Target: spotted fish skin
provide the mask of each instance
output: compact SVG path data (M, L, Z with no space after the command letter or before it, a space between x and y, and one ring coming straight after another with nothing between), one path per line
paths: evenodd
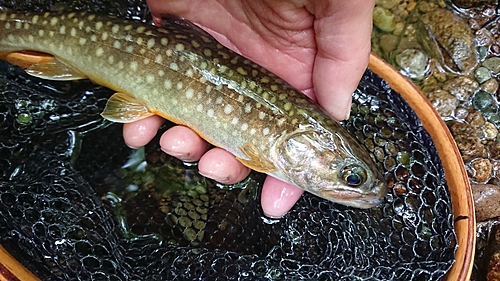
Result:
M74 13L17 14L0 13L0 55L25 50L44 52L53 55L57 61L81 74L79 78L85 77L123 94L122 98L111 98L103 116L114 121L128 122L156 114L193 129L213 145L224 148L236 156L246 166L267 173L326 199L353 207L368 208L377 205L387 193L387 187L383 177L365 150L336 121L332 120L324 110L297 90L264 68L224 47L209 35L184 19L171 17L160 28L138 22L80 12ZM41 72L40 77L57 79Z

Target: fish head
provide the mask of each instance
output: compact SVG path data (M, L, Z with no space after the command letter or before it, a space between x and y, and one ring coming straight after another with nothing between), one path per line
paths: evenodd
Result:
M285 136L275 145L274 155L278 169L286 181L320 197L340 204L360 208L370 208L380 204L387 193L388 188L385 180L366 150L351 136L346 132L334 132L315 129L297 130Z

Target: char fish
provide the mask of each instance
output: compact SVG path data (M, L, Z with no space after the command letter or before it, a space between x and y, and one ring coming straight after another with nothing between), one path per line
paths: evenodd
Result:
M331 201L354 207L369 208L379 204L388 190L383 177L364 148L319 106L296 89L264 68L224 47L209 35L185 19L170 16L161 28L139 22L80 12L68 13L21 14L0 13L0 57L25 68L28 74L46 79L59 80L90 79L117 92L109 100L101 116L115 122L132 122L155 114L191 128L207 141L232 153L247 167L271 175ZM51 56L36 53L23 53L23 51L42 52Z

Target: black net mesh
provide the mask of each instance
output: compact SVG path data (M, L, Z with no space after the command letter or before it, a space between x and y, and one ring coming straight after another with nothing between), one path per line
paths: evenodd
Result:
M157 138L143 149L131 150L123 144L120 125L103 122L99 114L111 92L85 81L75 83L42 81L25 75L19 68L0 63L0 241L5 248L43 280L216 280L441 280L453 263L455 247L451 201L435 146L409 106L379 78L368 70L354 96L351 118L343 124L366 146L384 172L390 187L389 195L381 206L367 210L344 207L306 193L284 218L277 220L265 219L259 204L260 186L264 175L253 173L242 183L231 186L220 185L199 176L195 165L182 163L160 152ZM115 12L116 4L99 3L91 7L81 4L84 9L99 10L130 17L145 17L143 8L127 10L131 3L119 6L120 12Z

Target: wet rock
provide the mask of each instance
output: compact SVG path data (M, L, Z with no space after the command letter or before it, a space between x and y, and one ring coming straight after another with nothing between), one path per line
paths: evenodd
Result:
M475 32L475 38L477 46L487 46L491 45L494 41L494 37L493 36L489 30L485 28L481 28Z
M383 53L387 55L390 55L391 53L396 47L398 43L399 39L397 36L390 34L385 34L381 36L380 39L379 45Z
M498 130L495 125L489 122L485 122L483 132L484 130L485 139L490 140L495 140L498 134Z
M486 276L486 280L489 281L500 281L500 249L492 254L489 264L489 270Z
M387 32L391 32L395 30L396 24L396 20L394 14L388 10L381 7L375 7L373 13L373 24L378 28L383 31Z
M470 175L476 182L481 183L485 183L491 178L492 174L492 165L489 159L479 158L481 159L475 159L470 163L471 175Z
M482 83L492 78L491 77L490 70L486 67L482 66L480 67L479 67L475 70L474 75L478 83Z
M485 120L483 116L480 112L476 111L470 111L465 120L472 126L477 127L481 126L485 124Z
M486 220L492 218L500 216L500 187L496 185L486 184L472 184L472 189L475 206L476 219L478 222Z
M457 76L445 82L443 86L443 90L447 91L461 101L468 101L473 94L475 93L478 88L479 84L472 79L465 76Z
M376 0L376 6L382 7L386 9L392 9L397 3L398 5L398 1L394 0Z
M474 95L472 102L473 108L483 113L493 113L497 112L498 105L495 99L491 94L484 91L480 91Z
M499 74L500 70L500 57L490 57L484 61L482 65L490 70L495 75Z
M457 105L457 98L452 95L446 91L438 89L438 90L433 91L428 94L428 98L431 103L436 110L442 117L446 117L450 116L455 109Z
M412 79L421 80L428 71L428 64L429 58L426 54L421 51L417 49L406 49L398 54L397 54L395 58L396 62L400 67L404 75Z
M464 74L468 74L473 70L477 63L477 58L475 42L472 31L467 22L462 19L449 10L445 9L437 9L424 14L417 25L417 31L416 36L418 41L424 49L427 52L434 58L435 58L446 68L452 72Z
M490 79L488 80L482 84L481 85L481 90L482 90L491 94L495 94L498 89L499 85L498 81L495 79Z
M484 156L487 154L485 146L478 140L477 139L465 136L460 136L455 139L455 140L460 151L463 159L465 162L470 161L478 157Z
M478 7L485 4L490 3L495 3L498 1L486 0L451 0L452 3L461 8L467 8Z
M461 107L457 107L454 112L454 116L458 119L465 119L467 116L469 112L466 108Z

